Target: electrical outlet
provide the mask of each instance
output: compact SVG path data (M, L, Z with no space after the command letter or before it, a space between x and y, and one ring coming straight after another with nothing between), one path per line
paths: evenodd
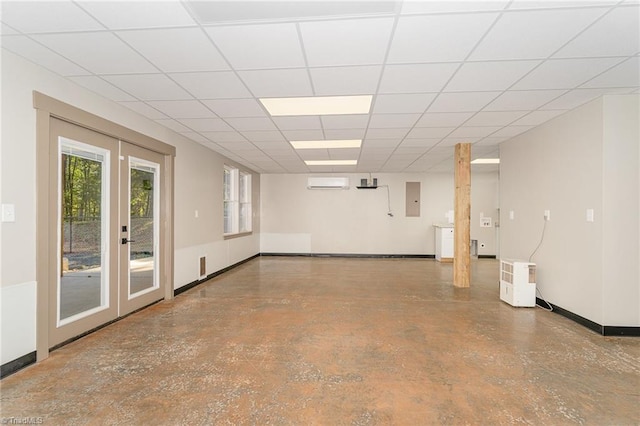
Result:
M545 210L544 213L544 217L545 221L550 221L550 210Z

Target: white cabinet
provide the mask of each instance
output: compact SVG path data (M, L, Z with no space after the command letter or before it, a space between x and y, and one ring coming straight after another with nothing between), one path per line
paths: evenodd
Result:
M536 264L524 261L501 259L500 264L500 299L505 302L513 306L520 307L534 307L536 302Z
M454 230L453 225L434 225L435 231L435 240L436 260L443 262L452 262L454 257Z

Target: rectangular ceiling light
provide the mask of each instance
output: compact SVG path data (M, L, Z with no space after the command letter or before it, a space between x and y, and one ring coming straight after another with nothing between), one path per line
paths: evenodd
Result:
M360 140L310 140L308 141L290 141L291 145L296 149L322 149L345 148L360 148L362 141Z
M362 96L333 96L311 97L281 98L260 98L260 101L271 116L297 116L320 115L362 114L369 114L372 100L372 95L364 95Z
M357 160L305 160L305 164L311 166L330 166L351 165L357 165Z
M500 159L498 158L481 158L471 161L471 164L498 164L500 163Z

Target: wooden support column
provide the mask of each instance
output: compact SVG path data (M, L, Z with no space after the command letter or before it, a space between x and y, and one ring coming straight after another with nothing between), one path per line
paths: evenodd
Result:
M471 143L460 143L455 146L455 172L454 176L455 190L455 195L454 210L455 214L454 227L454 258L453 267L454 271L453 282L454 286L465 288L470 286L470 207L471 170L470 166L471 148Z

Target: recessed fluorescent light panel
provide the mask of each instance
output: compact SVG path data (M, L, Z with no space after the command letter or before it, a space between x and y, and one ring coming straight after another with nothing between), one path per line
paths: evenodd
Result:
M361 96L334 96L312 97L282 98L261 98L260 101L271 116L293 116L326 115L359 114L366 114L370 112L372 98L371 94Z
M500 163L500 159L498 158L482 158L478 159L471 161L471 164L498 164Z
M290 141L291 145L296 149L322 149L345 148L360 148L362 140L311 140L309 141Z
M357 160L307 160L306 159L305 164L311 166L330 166L351 165L357 165Z

